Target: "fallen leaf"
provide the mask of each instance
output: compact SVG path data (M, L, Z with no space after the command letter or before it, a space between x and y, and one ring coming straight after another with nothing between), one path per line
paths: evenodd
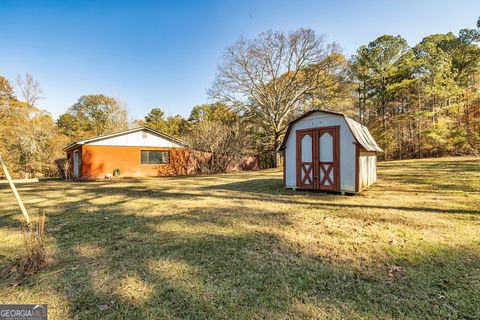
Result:
M109 309L111 307L107 304L101 304L103 305L99 305L98 307L101 311L105 311Z

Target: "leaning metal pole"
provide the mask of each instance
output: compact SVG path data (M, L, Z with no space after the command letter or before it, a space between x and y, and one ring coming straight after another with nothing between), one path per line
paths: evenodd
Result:
M29 215L25 207L17 190L9 173L5 163L0 154L0 163L12 191L13 192L18 203L21 211L26 221L28 228L31 224Z

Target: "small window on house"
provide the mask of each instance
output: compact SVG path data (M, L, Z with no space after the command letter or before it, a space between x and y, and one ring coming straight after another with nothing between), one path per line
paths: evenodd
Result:
M142 132L142 137L143 139L147 139L147 132L143 131Z
M141 163L142 165L155 164L169 164L169 151L147 150L142 150L141 153Z

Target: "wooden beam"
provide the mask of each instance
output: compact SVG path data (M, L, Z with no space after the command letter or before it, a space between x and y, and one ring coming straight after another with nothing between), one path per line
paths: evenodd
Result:
M18 203L21 211L25 219L28 226L29 228L31 224L29 215L25 207L17 190L9 173L5 163L3 159L0 154L0 163L12 191L13 192Z

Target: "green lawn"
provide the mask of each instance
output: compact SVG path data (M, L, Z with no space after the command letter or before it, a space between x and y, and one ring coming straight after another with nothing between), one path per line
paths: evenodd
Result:
M6 185L0 185L0 266L4 270L0 277L0 303L48 303L50 319L73 319L254 318L313 318L444 319L451 318L480 319L480 158L446 158L379 163L379 182L361 195L349 196L283 190L280 170L197 177L160 178L83 183L53 181L18 186L28 208L45 212L47 216L47 231L50 265L39 273L19 281L5 268L22 256L21 216L15 205L15 200Z

